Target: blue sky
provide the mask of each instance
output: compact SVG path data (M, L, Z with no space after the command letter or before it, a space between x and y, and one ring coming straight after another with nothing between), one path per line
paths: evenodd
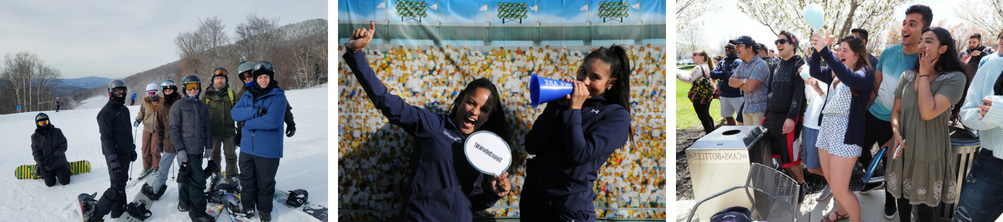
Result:
M303 1L236 0L208 1L183 0L173 1L86 1L64 0L47 1L5 0L0 10L0 56L25 51L35 54L47 64L61 71L64 79L94 76L110 78L120 78L150 69L179 59L174 42L179 33L196 30L199 20L216 16L226 25L225 30L230 37L235 36L234 28L253 12L267 18L278 18L278 26L319 18L328 19L328 2L315 0Z
M538 17L542 23L575 23L589 21L596 23L603 22L597 15L598 1L582 0L548 1L525 1L503 0L479 1L445 0L439 1L429 0L427 6L437 5L438 10L428 9L426 17L421 20L432 22L437 20L447 23L484 23L489 17L491 22L496 23L501 22L495 17L498 3L505 2L527 3L530 8L539 4L539 12L528 10L528 17L524 22L536 22ZM386 19L393 21L400 21L400 17L395 15L394 10L395 1L389 0L385 2L386 9L377 7L385 1L351 0L338 0L339 21L373 20L378 21ZM645 21L665 21L666 1L641 1L633 0L628 2L631 7L637 5L639 9L629 8L629 15L623 22L632 22L641 19ZM587 3L589 11L580 11ZM480 11L484 5L488 6L486 11Z

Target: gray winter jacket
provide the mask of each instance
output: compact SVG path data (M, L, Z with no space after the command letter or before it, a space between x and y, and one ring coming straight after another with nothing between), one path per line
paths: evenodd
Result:
M185 97L178 100L171 108L169 114L169 132L174 146L179 154L183 149L188 155L202 155L205 150L211 150L212 138L212 134L209 110L206 104L198 100Z

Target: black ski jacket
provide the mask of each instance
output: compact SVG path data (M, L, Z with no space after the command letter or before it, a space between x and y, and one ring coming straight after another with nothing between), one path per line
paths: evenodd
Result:
M116 103L113 99L109 98L108 102L99 112L96 119L98 123L103 156L104 155L118 154L120 156L129 156L135 149L132 132L132 122L130 117L130 113L127 107L121 104Z
M52 125L49 125L45 127L37 128L31 136L31 146L34 159L38 165L42 165L48 158L55 158L51 165L44 165L46 170L54 170L59 168L68 164L65 154L67 147L67 141L60 129L56 128Z

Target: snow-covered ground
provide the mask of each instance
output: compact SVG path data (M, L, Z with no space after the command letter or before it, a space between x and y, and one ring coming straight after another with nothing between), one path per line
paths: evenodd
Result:
M4 115L0 115L0 157L0 170L8 172L6 176L0 176L0 221L81 221L81 215L76 198L79 193L98 193L99 197L109 186L108 167L101 152L96 115L107 101L107 97L96 97L83 101L77 110L66 110L58 112L45 111L50 117L52 124L63 131L69 144L66 154L68 161L87 160L92 164L91 172L71 177L71 183L65 186L46 187L42 180L17 180L12 173L19 165L34 164L31 154L30 137L34 130L33 119L38 112ZM287 91L286 94L295 116L297 131L293 137L284 139L284 156L281 160L276 179L276 190L306 189L309 193L309 202L329 207L328 200L328 86L326 84L310 89ZM167 193L151 207L153 216L146 221L189 221L188 214L177 211L178 195L177 184L169 179ZM303 212L290 209L275 201L272 216L274 221L318 221ZM142 169L141 157L130 167L135 178ZM132 201L134 195L140 192L140 185L127 189L128 201ZM134 119L140 108L138 104L128 107ZM142 136L140 127L137 132L137 148ZM226 215L222 215L217 221L231 221ZM177 172L177 163L173 172ZM107 221L111 216L104 216Z

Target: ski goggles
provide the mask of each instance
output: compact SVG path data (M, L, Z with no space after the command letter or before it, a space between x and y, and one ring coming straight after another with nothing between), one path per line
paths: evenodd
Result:
M41 120L43 121L38 121L35 123L39 126L44 126L42 127L49 125L49 120Z
M199 84L197 83L186 83L188 84L184 84L184 88L186 91L194 89L199 89Z
M112 95L116 97L120 97L125 95L126 93L126 89L122 88L112 89Z
M148 95L151 96L156 94L158 92L156 91L148 91Z

